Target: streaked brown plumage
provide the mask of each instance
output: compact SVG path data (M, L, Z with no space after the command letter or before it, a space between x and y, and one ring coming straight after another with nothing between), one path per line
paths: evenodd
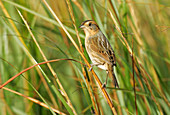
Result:
M102 32L98 26L95 21L91 20L87 20L83 22L82 23L80 27L80 28L84 30L86 36L85 39L85 44L86 50L93 64L91 65L93 66L95 65L102 69L106 70L110 76L112 76L114 81L115 87L119 87L114 73L113 68L116 64L116 61L114 52L109 42ZM106 81L104 85L106 85L107 81L107 77L106 80Z

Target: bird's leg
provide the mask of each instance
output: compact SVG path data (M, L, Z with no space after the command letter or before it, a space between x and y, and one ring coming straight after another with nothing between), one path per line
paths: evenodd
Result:
M93 66L104 65L105 63L100 64L102 63L96 63L94 64L90 64L91 66L89 70L90 72L92 70Z
M108 76L108 70L107 72L106 81L103 83L102 88L106 88Z
M97 64L90 64L91 66L89 70L90 72L92 70L93 66L97 66L102 64L99 63Z

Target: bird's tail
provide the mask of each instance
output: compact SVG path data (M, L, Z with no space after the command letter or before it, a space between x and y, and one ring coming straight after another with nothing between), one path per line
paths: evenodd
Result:
M114 73L113 66L109 65L108 69L109 75L110 76L114 79L113 80L115 87L118 87L119 89L119 87L116 77Z

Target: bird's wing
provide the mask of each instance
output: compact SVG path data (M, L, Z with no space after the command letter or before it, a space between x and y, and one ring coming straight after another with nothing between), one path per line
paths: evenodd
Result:
M114 52L110 44L107 39L106 39L104 35L102 36L100 36L94 37L90 39L89 40L88 45L89 43L88 47L89 45L89 49L102 59L109 64L116 64L115 61L115 57Z

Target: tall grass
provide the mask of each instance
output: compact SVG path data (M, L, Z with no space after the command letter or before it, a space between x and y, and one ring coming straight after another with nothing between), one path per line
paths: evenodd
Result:
M99 114L106 115L118 114L122 115L131 114L166 114L170 113L170 89L169 91L170 83L170 45L169 47L170 40L169 6L170 2L167 0L162 1L156 0L145 1L119 0L47 0L37 0L33 1L29 0L25 1L21 0L1 0L0 3L0 83L0 114L4 115L8 114L12 115L17 114L39 114L43 115L50 114ZM117 63L115 70L116 76L118 80L120 88L115 88L110 77L106 89L102 88L102 83L104 83L106 76L106 72L94 66L93 70L89 72L91 62L84 47L84 33L78 28L83 21L89 19L96 20L101 30L108 38L115 52Z

